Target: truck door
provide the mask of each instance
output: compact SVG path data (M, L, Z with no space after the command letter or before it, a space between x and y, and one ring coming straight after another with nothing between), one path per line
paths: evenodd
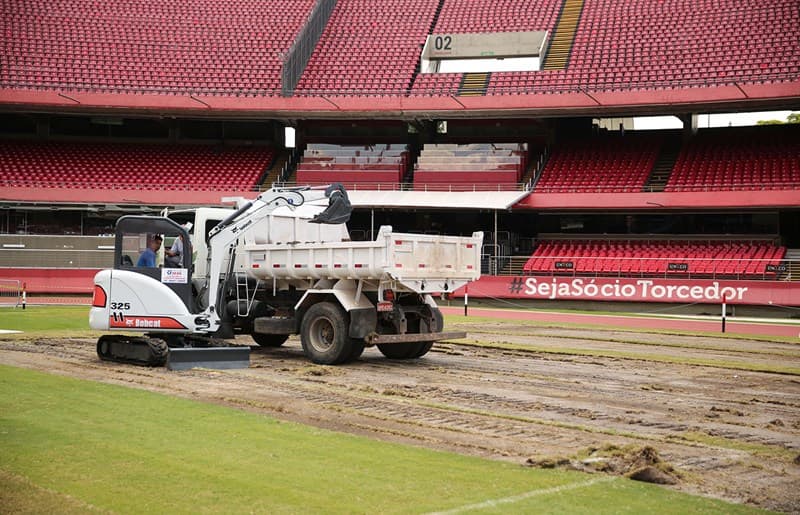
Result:
M191 312L196 312L193 300L191 279L192 273L192 246L188 233L184 228L168 218L152 216L123 216L117 222L115 233L114 269L124 269L145 275L163 283L176 293ZM181 239L183 249L178 259L167 259L167 252L177 239Z

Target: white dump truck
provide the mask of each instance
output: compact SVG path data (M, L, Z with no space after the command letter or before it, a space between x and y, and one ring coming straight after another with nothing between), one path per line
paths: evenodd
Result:
M424 356L436 340L463 337L464 333L443 333L443 320L433 296L453 291L480 276L481 232L468 237L396 233L388 225L380 228L374 241L349 241L346 223L352 210L345 190L339 184L324 188L272 188L234 210L202 208L189 212L174 212L169 217L123 216L116 225L115 267L97 273L89 326L112 333L100 337L97 348L100 359L148 365L169 364L173 369L194 366L236 367L249 362L249 347L223 346L219 341L248 333L259 346L278 347L292 334L299 334L305 355L316 364L340 364L358 358L366 346L376 345L390 359L409 359ZM140 250L159 264L180 239L181 255L168 261L173 266L144 267L149 259L139 259Z

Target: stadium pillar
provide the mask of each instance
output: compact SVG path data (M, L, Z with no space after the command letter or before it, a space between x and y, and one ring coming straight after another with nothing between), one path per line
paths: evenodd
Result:
M688 113L678 116L683 125L684 139L688 139L697 134L698 128L698 123L699 115L696 113Z

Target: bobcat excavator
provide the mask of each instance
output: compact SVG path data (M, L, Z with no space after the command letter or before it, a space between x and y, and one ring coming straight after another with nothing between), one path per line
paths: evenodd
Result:
M481 232L468 237L394 233L389 225L381 227L374 241L351 241L346 227L352 208L346 191L339 183L326 187L272 188L234 210L207 208L169 215L191 217L194 239L178 221L166 216L122 216L115 228L115 267L97 273L89 319L91 328L111 332L98 339L97 352L101 360L182 369L194 367L236 368L249 366L249 346L231 346L225 343L237 335L248 335L261 347L280 347L291 334L299 334L305 355L316 364L339 364L359 358L365 347L376 345L385 356L396 360L422 357L438 339L465 337L465 333L446 333L433 294L453 291L480 275ZM179 266L144 267L134 265L138 252L154 239L182 238L183 250Z
M227 271L234 264L236 247L232 245L246 228L282 206L296 207L325 198L329 199L328 207L310 221L319 224L343 224L350 218L351 208L346 192L341 185L336 184L324 189L305 187L272 189L261 194L254 200L246 203L212 228L206 237L207 259L205 278L198 282L192 282L192 243L186 228L167 217L141 216L123 216L118 220L115 231L115 268L101 271L96 275L89 327L94 329L130 332L145 332L143 336L124 334L103 335L98 339L97 352L101 360L160 367L169 359L170 368L177 369L205 366L212 368L241 368L249 365L249 347L235 347L226 345L223 339L234 337L229 324L222 324L226 317L223 282L231 276ZM181 267L145 268L133 265L134 261L125 251L125 236L135 234L172 234L183 239L183 247ZM198 291L196 284L202 285Z

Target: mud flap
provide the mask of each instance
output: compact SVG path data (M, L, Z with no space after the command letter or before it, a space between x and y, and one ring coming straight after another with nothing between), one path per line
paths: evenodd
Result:
M250 347L197 347L195 348L170 348L167 360L167 369L172 370L187 370L193 368L224 369L233 369L248 368L250 363Z

